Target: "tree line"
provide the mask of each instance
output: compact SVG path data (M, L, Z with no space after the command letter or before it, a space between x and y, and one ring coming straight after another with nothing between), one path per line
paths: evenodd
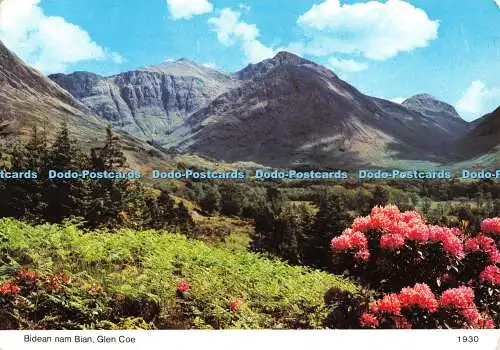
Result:
M79 218L84 226L90 228L114 228L128 226L135 228L150 228L189 231L194 225L188 209L183 203L176 204L168 192L163 190L159 195L136 180L101 179L97 180L85 179L49 179L47 175L49 170L63 171L79 171L83 170L117 172L126 170L127 162L119 137L113 133L109 126L106 130L106 136L101 145L93 148L87 154L77 147L75 140L71 139L68 127L65 123L60 128L53 142L49 142L46 131L34 127L30 138L26 143L16 139L4 153L2 168L10 172L33 171L39 175L37 179L5 179L0 182L0 217L12 217L35 223L59 223L70 218Z

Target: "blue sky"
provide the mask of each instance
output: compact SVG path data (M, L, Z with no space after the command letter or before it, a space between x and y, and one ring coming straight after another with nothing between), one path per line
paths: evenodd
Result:
M278 50L289 50L325 65L366 94L398 101L418 93L429 93L456 106L464 118L472 120L500 105L500 7L496 0L390 0L368 1L339 0L114 0L4 0L0 5L0 39L30 64L46 73L86 70L107 75L183 57L226 71L236 71L249 63L272 57Z

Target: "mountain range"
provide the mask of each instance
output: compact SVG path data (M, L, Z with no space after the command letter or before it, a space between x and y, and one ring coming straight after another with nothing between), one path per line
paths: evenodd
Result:
M0 111L2 120L9 119L15 129L42 122L39 115L50 116L51 123L66 117L74 128L78 139L88 143L93 142L106 123L111 123L129 142L130 147L160 153L166 149L185 154L194 154L220 162L249 162L278 167L315 166L324 168L370 166L390 167L397 166L443 165L461 161L480 159L498 163L498 150L500 143L500 114L498 110L473 123L465 122L452 106L426 94L415 95L400 104L363 94L325 67L287 52L280 52L275 57L250 65L235 73L225 73L183 59L105 77L89 72L44 76L27 66L4 46L0 44Z

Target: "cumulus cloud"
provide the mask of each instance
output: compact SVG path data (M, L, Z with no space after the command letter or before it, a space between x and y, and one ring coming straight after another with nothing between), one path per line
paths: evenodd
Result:
M291 44L291 48L304 54L321 56L333 53L360 54L370 59L383 60L394 57L401 52L408 52L418 48L426 47L430 42L438 37L439 22L430 19L426 12L405 1L397 0L390 0L386 2L372 1L361 3L341 5L340 0L325 0L321 3L313 5L309 10L298 18L298 23L306 32L311 40Z
M199 15L212 12L214 6L207 0L167 0L167 4L172 18L176 20L181 19L189 19L197 15Z
M473 120L486 114L492 111L500 105L500 88L487 86L481 81L477 80L472 82L461 98L457 101L456 106L457 111L467 120Z
M366 70L369 66L368 63L364 62L359 62L355 60L351 59L339 59L335 57L331 57L328 61L328 67L334 71L339 70L345 72L358 72Z
M219 12L217 17L213 17L208 20L211 30L216 33L219 42L228 47L237 44L241 45L242 48L248 61L255 63L267 58L274 56L275 52L272 48L268 47L259 41L258 39L260 32L256 25L247 23L241 20L241 13L228 8L224 8Z
M50 73L66 71L69 65L80 61L91 60L109 60L120 64L124 61L123 57L100 46L92 40L89 34L78 26L68 22L63 17L46 16L39 4L41 0L4 0L0 5L0 40L23 59L36 68L46 73Z

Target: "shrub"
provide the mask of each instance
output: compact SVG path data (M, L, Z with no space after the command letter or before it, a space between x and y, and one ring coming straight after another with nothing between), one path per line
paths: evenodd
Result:
M370 314L361 315L360 324L368 327L399 328L409 325L424 328L449 327L484 327L499 322L500 298L498 265L500 261L500 255L495 239L481 233L467 239L459 229L428 225L420 213L412 211L402 212L395 206L390 205L385 207L375 207L369 216L356 218L351 227L332 240L331 246L338 263L351 275L380 292L386 293L372 308ZM471 302L461 308L469 311L457 310L444 307L443 301L452 296L466 296ZM482 230L497 237L500 232L499 226L500 218L485 219L481 225ZM416 308L418 312L410 318L406 315L401 316L401 310L412 310ZM433 294L443 292L440 307Z

